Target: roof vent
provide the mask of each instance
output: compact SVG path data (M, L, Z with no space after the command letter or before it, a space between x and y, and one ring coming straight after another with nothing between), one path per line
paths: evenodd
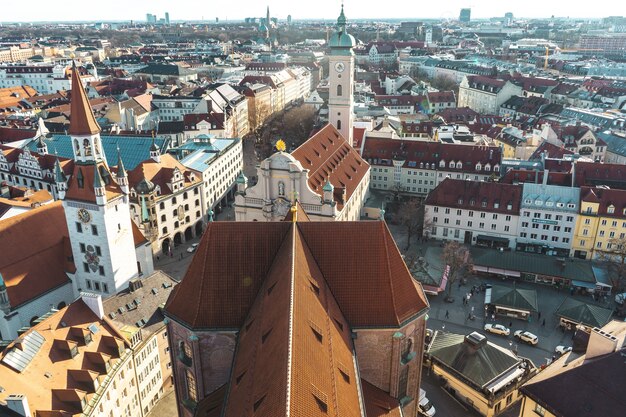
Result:
M483 346L487 343L487 337L477 332L472 332L472 333L466 336L465 338L465 342L471 346L475 348L479 348Z
M138 289L143 287L143 284L141 280L139 279L129 280L129 288L132 293Z

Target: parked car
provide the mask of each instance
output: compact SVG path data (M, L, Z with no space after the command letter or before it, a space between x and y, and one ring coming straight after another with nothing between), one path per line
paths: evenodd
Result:
M189 247L188 247L186 251L189 253L194 253L197 248L199 244L198 243L194 243Z
M622 294L617 294L615 297L615 302L618 304L622 305L626 299L626 293L620 293Z
M485 324L484 329L485 331L496 334L507 336L510 334L510 329L500 324Z
M571 351L572 349L572 347L560 345L555 348L555 352L561 355Z
M436 411L435 408L430 402L426 396L426 391L421 388L420 387L419 407L419 411L420 415L422 415L430 417L434 416Z
M530 332L521 330L518 330L514 332L514 337L515 337L521 341L527 343L531 345L536 345L538 342L538 337Z

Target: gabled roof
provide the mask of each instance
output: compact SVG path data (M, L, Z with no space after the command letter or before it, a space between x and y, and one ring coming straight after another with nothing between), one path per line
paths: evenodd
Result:
M491 292L491 304L534 312L538 311L537 298L537 292L533 289L513 288L506 286L496 285L492 285Z
M245 319L275 259L284 256L279 249L294 223L322 273L349 324L354 327L395 327L417 315L427 307L427 302L419 285L410 275L388 229L384 222L248 222L214 222L209 224L185 278L172 294L166 306L167 314L193 328L224 328L237 329L243 326ZM243 258L256 260L253 262L239 262Z
M595 187L595 188L583 186L581 189L581 202L590 202L599 204L597 214L606 217L614 217L622 220L626 211L626 190L605 188L601 187ZM613 207L613 213L610 212L610 207Z
M292 416L317 416L336 415L357 417L362 415L353 352L354 348L347 323L298 227L293 223L287 234L250 311L239 337L228 398L225 407L225 416L236 416L247 415L253 412L268 415L280 414Z
M137 165L138 166L128 173L129 185L133 188L143 180L146 179L154 184L159 186L161 190L161 195L167 195L175 192L170 187L175 170L178 169L183 177L184 181L184 186L187 187L198 183L202 181L201 173L186 167L170 154L165 154L160 156L160 163L150 158ZM194 177L193 182L191 178L192 174Z
M340 210L347 203L365 175L369 173L369 164L363 160L355 149L346 140L333 125L329 123L290 154L300 162L303 168L309 170L308 183L311 189L322 196L322 188L328 179L333 184L335 191L335 200ZM346 195L344 200L342 194L344 188Z
M74 64L72 71L72 79L71 77L72 87L71 102L70 107L71 113L69 133L72 135L92 135L100 132L100 128L93 114L90 103L84 88L78 71Z
M560 147L546 141L543 141L530 157L529 160L540 160L542 153L546 152L545 157L548 158L563 158L564 155L573 155L573 152L563 147Z
M60 286L71 283L66 273L73 273L75 269L73 262L69 260L72 255L64 211L61 202L57 201L1 221L0 222L0 273L4 279L12 309Z
M427 197L425 203L428 205L448 207L515 215L519 215L522 191L522 186L495 182L474 181L446 178Z

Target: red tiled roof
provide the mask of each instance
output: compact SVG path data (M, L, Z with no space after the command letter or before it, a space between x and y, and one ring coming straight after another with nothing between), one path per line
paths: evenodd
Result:
M322 196L322 188L329 179L335 190L335 199L340 209L349 200L364 176L368 175L369 165L361 158L356 150L346 141L332 124L327 125L292 152L292 156L298 160L304 168L309 170L308 181L310 188ZM342 192L345 187L346 193L346 200L342 196Z
M396 327L423 311L428 305L423 293L417 288L384 222L249 222L215 222L209 224L201 243L184 279L173 292L166 305L167 314L193 328L225 328L238 329L244 325L244 320L277 258L285 256L280 249L290 230L290 226L295 224L349 324L355 327Z
M452 144L439 142L392 140L376 138L366 138L362 157L376 165L392 165L392 160L404 160L404 167L420 168L420 163L429 164L435 164L436 169L450 171L475 172L478 162L484 167L488 162L492 168L501 162L502 152L500 147L494 146L478 146L458 144ZM451 161L462 162L463 167L459 169L448 167ZM439 164L443 160L446 164L445 168L440 168Z
M446 178L427 197L425 203L429 205L480 211L486 211L505 214L519 215L520 209L522 186L511 184L479 181L461 180Z
M624 183L626 183L626 166L619 164L613 164L590 162L577 162L575 169L575 178L576 184L578 187L585 185L591 186L596 185L607 185L613 187L623 188Z
M516 169L509 169L504 176L500 179L500 183L510 184L523 183L542 183L544 174L543 171ZM549 172L547 183L549 185L554 185L571 186L571 174L564 172Z
M455 108L448 108L441 111L436 114L447 123L453 123L461 121L468 122L476 120L480 114L473 110L468 107L459 107Z
M28 139L32 138L36 136L36 130L32 129L21 129L5 127L0 127L0 143L5 143Z
M110 170L102 163L96 164L80 164L76 163L72 174L69 180L66 195L66 199L73 200L84 201L94 203L97 201L94 189L94 179L96 167L100 167L101 172L108 172L110 179L107 185L105 181L105 193L108 200L110 200L123 195L122 191ZM83 180L81 185L77 179L82 176ZM104 176L101 175L104 181Z
M427 92L428 101L431 103L441 103L456 102L456 98L454 92L455 91L441 91L437 92Z
M573 152L563 147L558 146L544 140L540 145L533 153L528 160L537 160L541 159L541 153L545 152L547 158L563 158L564 155L573 155Z
M361 378L361 384L365 409L367 417L401 417L402 414L398 400L392 397L387 393Z
M69 133L72 135L89 135L101 132L100 128L93 114L89 101L78 72L74 65L72 72L71 116Z
M150 181L156 186L160 186L161 195L166 195L174 192L171 186L174 170L178 169L184 178L184 186L188 187L202 181L202 177L201 173L188 168L181 164L176 158L169 154L160 155L160 162L150 159L145 160L136 166L133 170L128 173L128 178L131 189L145 178ZM193 182L191 178L192 173L194 177Z
M598 215L603 216L624 219L624 213L626 213L626 190L602 188L596 187L595 188L582 186L581 189L581 201L590 202L599 202ZM608 209L611 205L614 208L613 213L609 213Z
M353 147L358 150L360 149L363 138L365 134L366 129L365 128L361 128L353 127Z
M7 291L12 307L15 307L45 293L50 290L70 282L66 272L73 273L75 269L73 262L69 261L72 255L64 211L61 202L57 201L34 209L22 214L0 221L0 271L7 286Z

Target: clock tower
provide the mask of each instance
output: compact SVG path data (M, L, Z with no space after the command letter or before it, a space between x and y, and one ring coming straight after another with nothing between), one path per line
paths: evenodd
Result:
M126 172L120 163L116 175L109 169L100 139L100 128L96 121L76 67L72 69L71 111L69 132L71 136L75 165L73 173L68 179L63 175L57 173L56 180L64 208L76 272L73 281L76 293L83 291L98 293L105 297L112 295L127 287L130 280L139 276L130 213Z
M355 61L353 49L356 44L354 37L346 32L346 19L344 13L343 4L342 6L341 13L337 21L337 30L331 37L329 41L330 52L329 61L329 77L330 81L329 102L329 120L337 129L348 142L351 146L353 143L353 100L354 78L354 63Z

